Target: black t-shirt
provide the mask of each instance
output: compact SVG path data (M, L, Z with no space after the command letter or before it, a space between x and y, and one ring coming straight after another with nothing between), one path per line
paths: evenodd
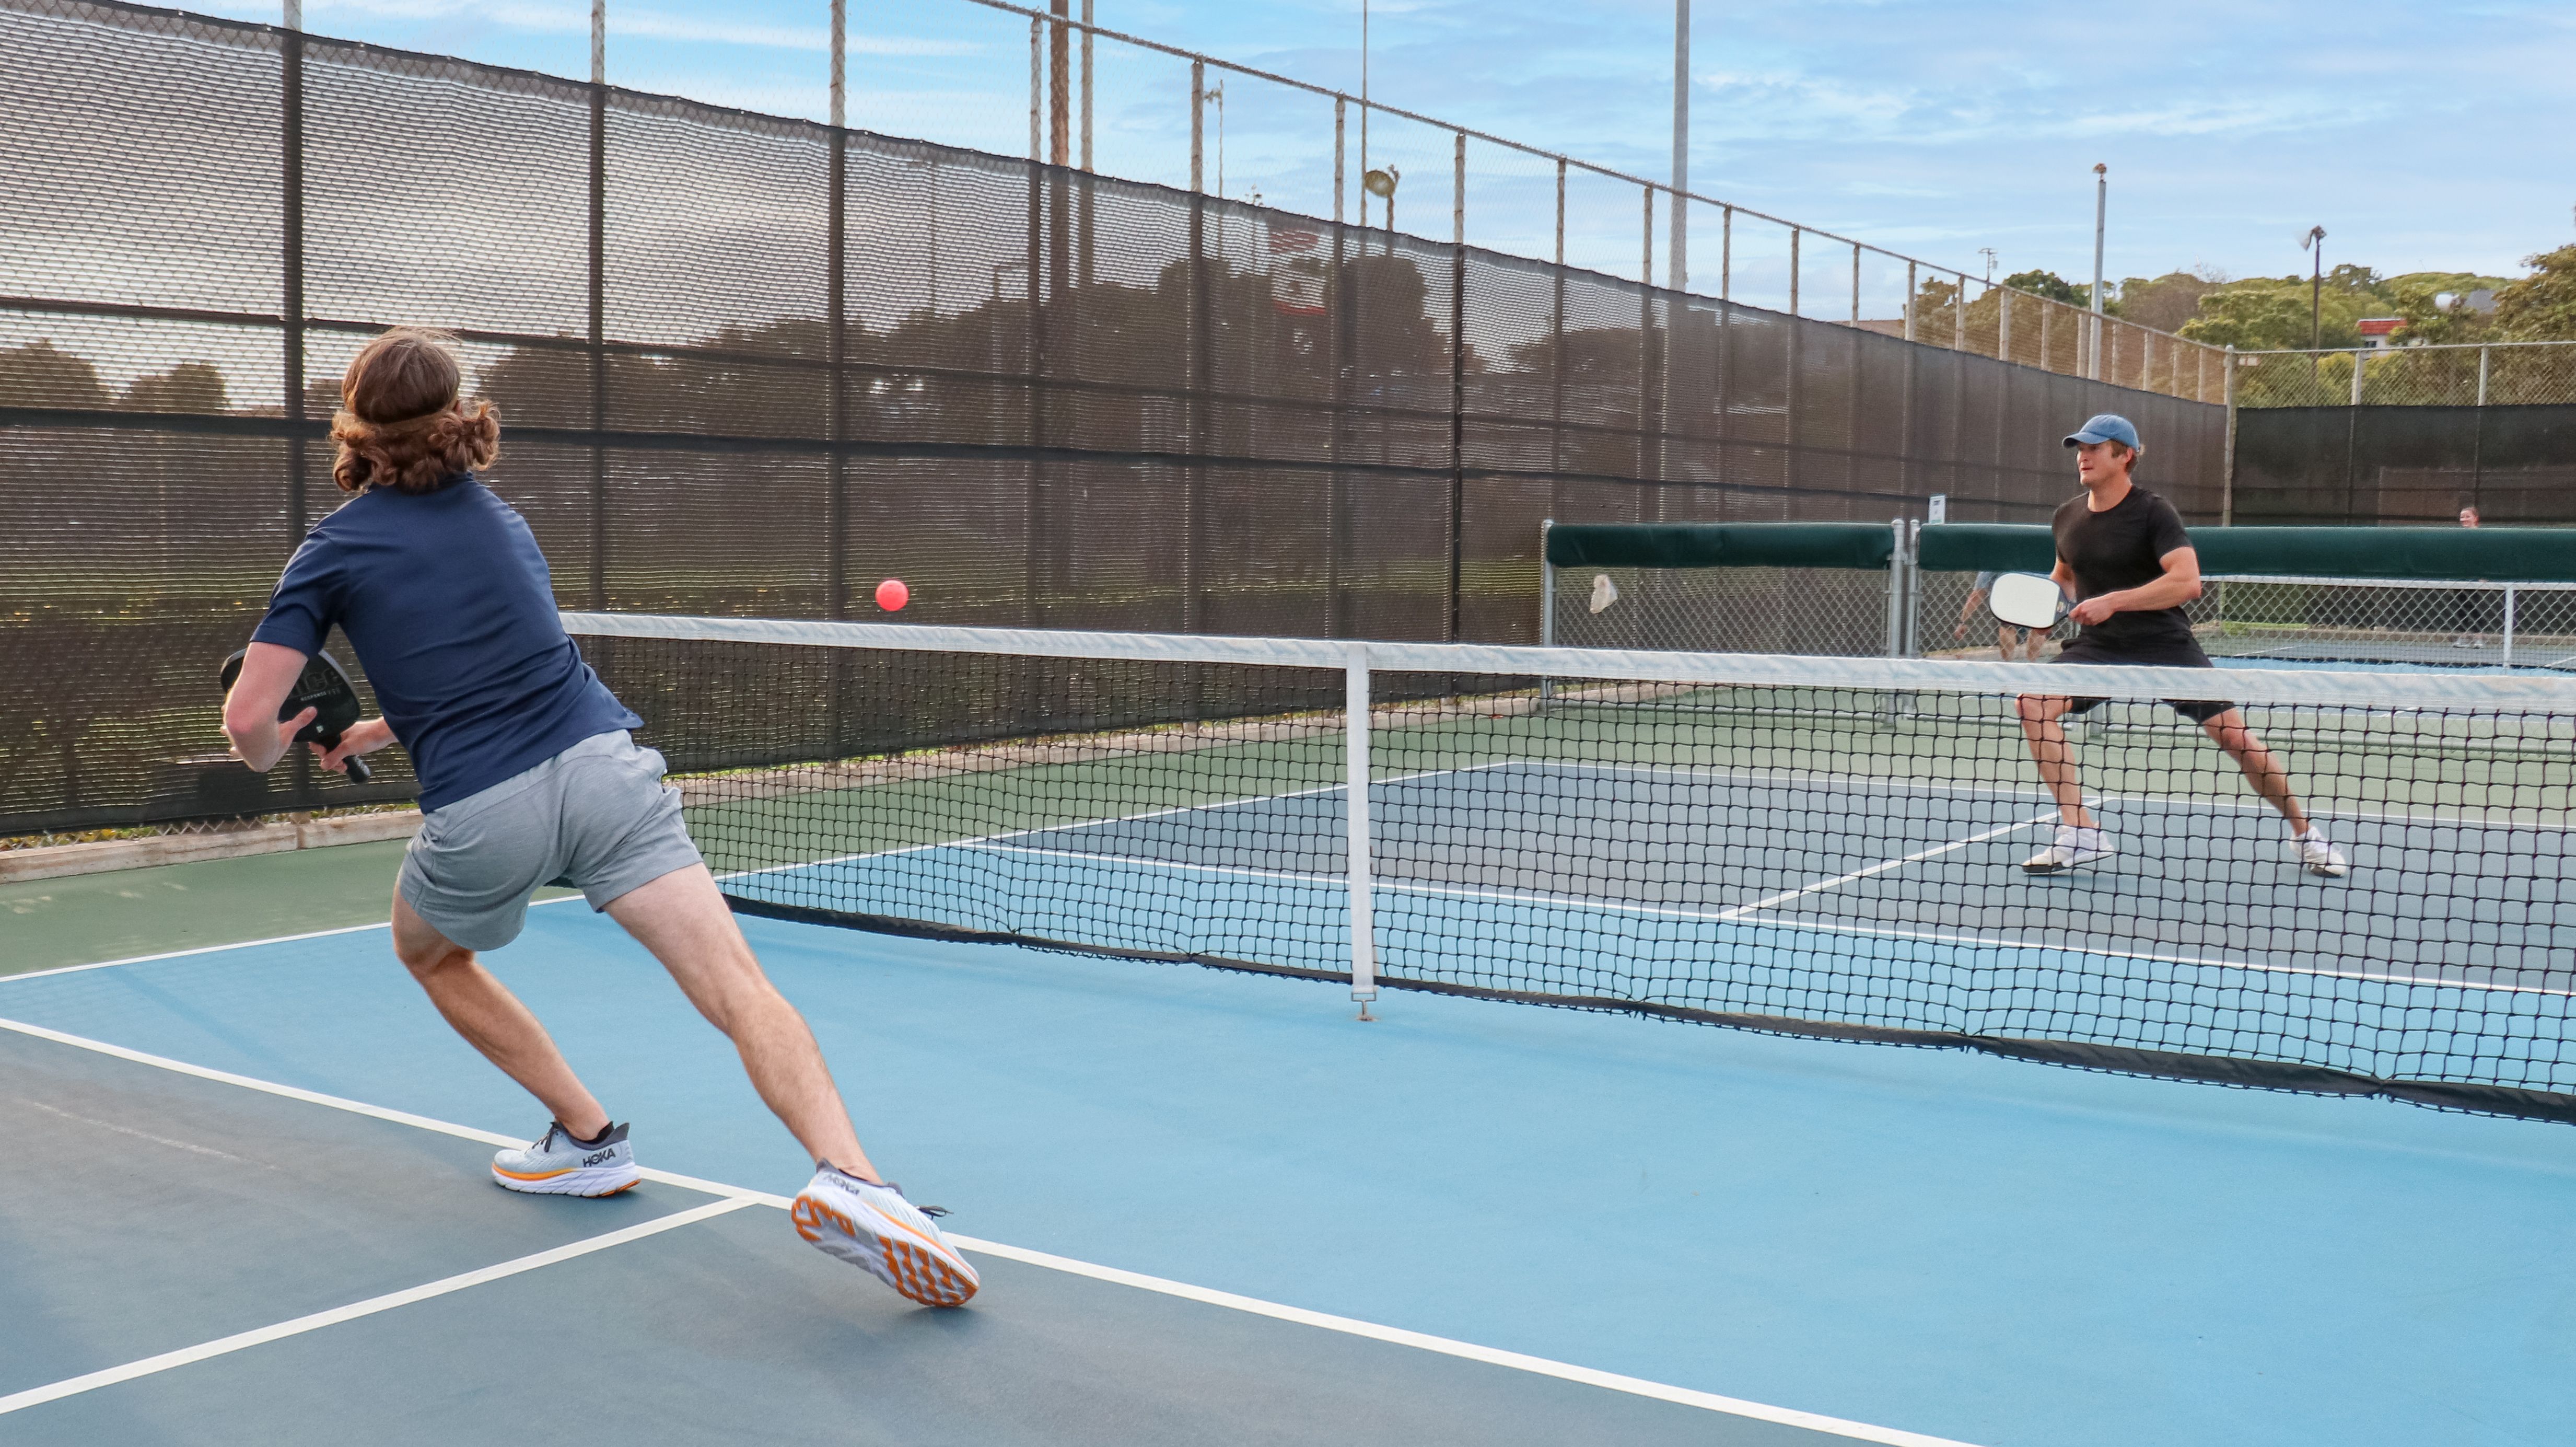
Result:
M2089 494L2079 494L2059 506L2052 523L2057 555L2072 568L2078 600L2142 586L2162 576L2162 557L2192 543L2176 511L2162 498L2135 485L2114 507L2097 513L2089 509ZM2118 652L2148 663L2155 654L2199 653L2185 610L2179 606L2162 610L2117 612L2099 624L2085 626L2075 647Z

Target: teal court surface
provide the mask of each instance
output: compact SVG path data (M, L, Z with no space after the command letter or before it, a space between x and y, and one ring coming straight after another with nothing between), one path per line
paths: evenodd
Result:
M947 1206L987 1285L963 1311L922 1310L799 1242L778 1207L808 1166L749 1090L728 1046L605 918L555 902L492 965L545 1019L656 1173L629 1195L595 1202L514 1197L489 1185L488 1150L539 1130L539 1110L447 1031L368 926L0 980L0 1439L13 1443L451 1442L498 1434L659 1442L1576 1442L2052 1444L2558 1442L2576 1415L2575 1131L2556 1124L2064 1070L1955 1052L1858 1046L1424 994L1390 994L1364 1024L1332 984L745 918L771 974L815 1024L877 1160L918 1200Z

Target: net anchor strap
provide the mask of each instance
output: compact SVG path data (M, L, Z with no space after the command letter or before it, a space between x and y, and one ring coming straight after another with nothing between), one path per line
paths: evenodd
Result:
M1369 646L1352 642L1346 651L1346 803L1352 999L1360 1005L1360 1020L1372 1019L1367 1006L1378 997L1371 880L1370 783L1371 680Z

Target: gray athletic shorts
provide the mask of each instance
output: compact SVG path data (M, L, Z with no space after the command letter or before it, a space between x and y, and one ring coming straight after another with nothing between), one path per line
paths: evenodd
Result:
M397 882L400 893L418 915L454 943L475 950L498 949L520 934L532 891L559 878L580 889L594 910L655 879L702 862L683 825L679 791L662 783L666 761L623 731L592 736L527 771L426 814L409 847Z

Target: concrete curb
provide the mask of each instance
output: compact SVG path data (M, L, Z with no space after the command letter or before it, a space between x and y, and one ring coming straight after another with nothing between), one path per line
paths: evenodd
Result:
M229 858L410 837L420 827L419 811L405 810L322 818L289 818L238 830L93 842L0 852L0 883L38 880L186 862Z

